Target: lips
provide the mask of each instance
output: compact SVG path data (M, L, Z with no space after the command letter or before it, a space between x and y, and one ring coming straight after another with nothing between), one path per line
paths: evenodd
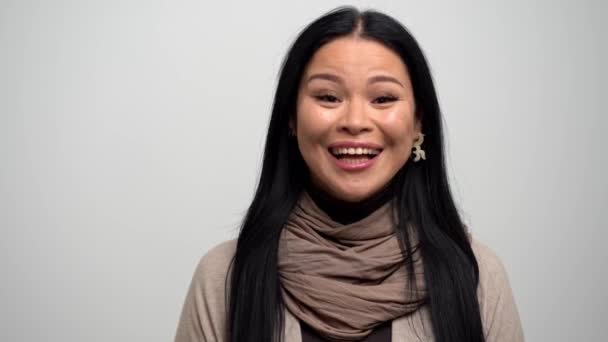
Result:
M330 145L328 151L338 167L346 171L360 171L368 168L373 165L377 158L382 152L383 149L378 144L359 142L341 142Z
M376 144L360 142L341 142L330 145L328 150L335 158L340 159L373 159L382 152L382 148Z
M329 148L342 148L340 147L347 148L356 148L360 147L363 148L376 149L381 150L382 146L381 145L369 142L351 141L338 141L340 142L333 143L329 145Z

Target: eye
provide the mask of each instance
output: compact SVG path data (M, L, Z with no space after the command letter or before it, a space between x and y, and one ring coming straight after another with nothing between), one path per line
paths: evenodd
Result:
M371 103L384 104L391 102L397 101L398 99L397 97L390 95L384 95L386 96L382 96L375 98Z
M314 96L316 99L320 101L333 103L340 102L338 98L332 95L328 94L321 94L323 95L318 95Z

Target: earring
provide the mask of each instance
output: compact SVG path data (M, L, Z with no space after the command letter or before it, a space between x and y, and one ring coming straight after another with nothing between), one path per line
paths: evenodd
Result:
M290 128L289 132L289 136L294 137L296 136L296 132L295 129L291 128Z
M413 148L414 148L413 152L415 156L414 161L414 162L418 162L421 159L426 160L426 157L425 152L421 147L422 144L424 140L424 134L420 133L419 133L418 137L414 142Z

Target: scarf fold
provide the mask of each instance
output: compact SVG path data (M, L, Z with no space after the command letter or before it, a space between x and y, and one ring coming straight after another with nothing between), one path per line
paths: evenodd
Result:
M283 301L290 312L324 336L332 340L345 341L359 340L369 335L376 326L415 311L423 304L426 298L426 291L421 257L414 240L412 258L416 279L415 285L407 276L404 256L394 229L397 220L390 201L366 217L350 224L341 224L334 221L315 204L308 193L304 191L282 230L279 245L278 263Z

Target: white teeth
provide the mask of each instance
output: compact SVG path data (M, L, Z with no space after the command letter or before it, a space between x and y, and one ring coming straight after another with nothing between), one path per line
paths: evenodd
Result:
M376 155L380 153L380 150L365 148L358 147L356 148L332 148L331 151L334 155Z
M347 159L342 159L345 163L350 164L358 164L363 163L368 161L369 160L364 158L362 159L357 159L345 158Z

